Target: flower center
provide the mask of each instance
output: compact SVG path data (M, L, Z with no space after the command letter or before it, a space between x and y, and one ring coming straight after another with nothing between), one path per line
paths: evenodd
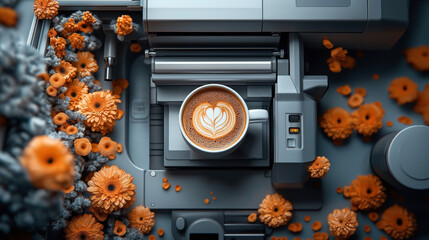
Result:
M279 212L277 211L279 210L277 206L275 207L274 207L273 211L275 212Z
M400 226L403 224L403 220L399 218L396 220L397 225Z
M403 87L404 92L405 91L407 91L407 86L405 84Z
M86 24L82 24L81 26L83 29L87 28Z
M52 164L54 161L54 159L52 158L48 158L47 161L48 164Z
M87 238L85 233L81 233L79 236L80 239L82 240L86 240Z
M71 95L74 99L77 95L77 93L75 92L71 92Z
M86 64L84 63L83 63L79 66L82 68L86 68Z
M95 108L100 108L101 106L102 105L98 102L97 102L94 104Z
M60 69L60 73L65 74L66 72L65 68L61 67Z
M422 55L423 57L427 57L428 56L428 52L423 52Z
M370 189L368 189L366 190L367 194L371 194L372 190Z
M366 120L369 120L370 118L369 114L366 114L365 117Z
M114 191L115 190L115 186L113 184L109 184L108 187L109 192L110 191Z
M337 120L338 125L339 124L343 121L339 118Z

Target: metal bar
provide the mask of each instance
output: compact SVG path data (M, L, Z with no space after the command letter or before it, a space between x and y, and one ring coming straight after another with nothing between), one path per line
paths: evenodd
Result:
M95 1L73 0L59 0L59 4L62 10L81 10L83 7L86 10L124 10L141 11L142 7L139 0L129 1L120 1L116 0L106 1Z

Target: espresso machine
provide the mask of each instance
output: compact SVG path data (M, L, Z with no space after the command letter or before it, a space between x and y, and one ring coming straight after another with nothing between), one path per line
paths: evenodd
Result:
M316 156L317 104L328 88L327 75L306 75L305 51L323 47L322 40L327 37L338 46L354 49L387 49L394 45L406 29L408 22L408 0L375 0L367 1L337 0L298 0L294 1L274 0L204 0L76 1L60 0L60 11L90 10L106 22L123 14L130 14L141 29L126 37L123 42L117 41L105 30L105 52L100 51L96 56L100 64L105 58L105 72L99 71L97 78L108 80L124 77L130 82L130 87L122 94L119 108L125 110L124 118L117 122L111 138L124 144L124 151L111 163L132 174L137 188L135 205L145 205L156 213L156 225L166 230L167 239L248 239L263 239L273 231L260 223L249 224L247 220L248 213L255 212L265 195L279 192L293 203L295 210L316 210L322 207L320 184L308 178L307 169ZM250 109L267 109L270 121L250 124L246 138L239 148L229 155L218 159L207 158L191 150L181 135L178 120L180 106L185 97L195 88L208 83L218 83L230 87L240 94ZM48 23L34 19L29 43L42 50L46 44L41 36L45 36L50 27ZM145 52L137 56L126 49L133 40L142 43ZM160 186L166 177L172 186L181 185L181 191L165 190ZM103 88L111 83L104 81Z

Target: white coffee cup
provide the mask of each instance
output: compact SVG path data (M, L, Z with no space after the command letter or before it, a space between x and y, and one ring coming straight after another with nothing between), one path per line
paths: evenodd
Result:
M243 141L248 130L249 123L263 122L268 121L269 118L268 111L264 109L253 109L249 110L246 103L243 99L237 92L230 88L224 85L218 84L208 84L197 88L194 90L186 97L181 106L179 114L179 124L181 133L186 142L191 149L208 157L213 158L218 158L223 157L231 153L238 148ZM219 149L207 149L199 146L192 141L187 135L184 130L182 120L182 115L189 99L195 94L207 88L211 88L212 87L216 87L221 88L227 91L235 96L241 103L243 107L246 114L245 125L242 134L229 146L225 148Z

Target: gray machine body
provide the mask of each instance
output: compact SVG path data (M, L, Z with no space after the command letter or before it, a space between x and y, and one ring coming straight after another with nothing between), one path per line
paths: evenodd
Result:
M294 210L319 210L322 205L320 184L308 178L307 167L316 158L317 101L321 99L328 86L327 76L304 76L304 44L309 47L322 47L321 40L326 36L337 44L346 47L365 49L384 49L393 46L405 30L408 23L408 0L376 0L372 1L332 0L247 0L188 0L184 1L166 0L142 0L138 1L60 1L60 10L92 10L107 23L119 15L131 14L135 22L143 26L138 32L126 37L123 43L106 37L104 56L99 52L96 58L106 70L96 74L97 79L127 78L131 85L121 96L122 103L118 107L125 112L123 119L118 121L110 137L124 144L124 152L108 164L116 164L125 171L132 174L137 188L135 205L146 205L157 213L157 222L171 227L166 235L167 239L263 239L273 231L260 224L248 224L247 219L248 214L255 211L266 194L280 193L294 203ZM194 153L186 146L178 130L178 110L183 99L194 89L206 83L219 83L227 85L236 90L251 108L269 110L271 121L250 126L246 140L236 152L222 159L207 159ZM27 43L37 48L43 53L47 45L46 35L49 29L49 21L40 21L33 18ZM137 56L128 52L129 41L141 41L147 48L144 55ZM178 183L182 188L182 192L166 191L161 188L162 177L167 177L173 186ZM111 82L103 81L103 88L111 88ZM205 197L211 199L210 204L204 204Z

